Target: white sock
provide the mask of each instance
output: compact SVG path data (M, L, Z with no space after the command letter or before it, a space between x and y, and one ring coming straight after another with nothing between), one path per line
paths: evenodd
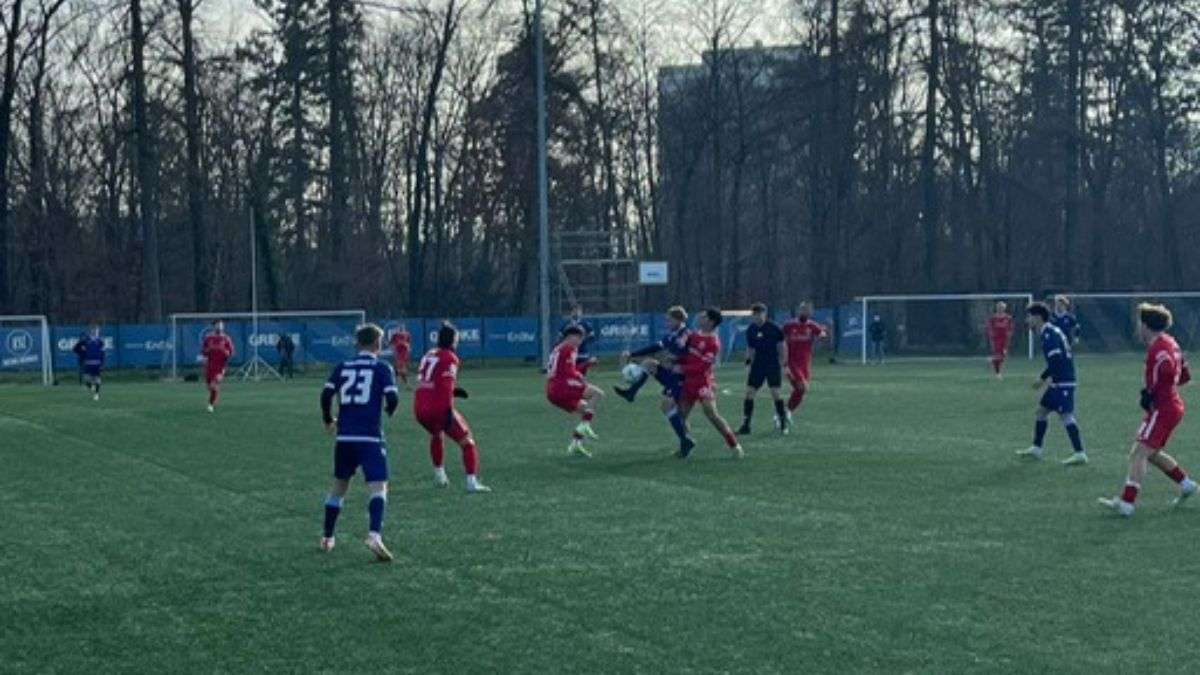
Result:
M447 478L446 472L444 466L439 467L435 467L434 472L436 478L443 479Z
M466 480L468 487L477 487L478 483L477 475L471 474L466 477Z

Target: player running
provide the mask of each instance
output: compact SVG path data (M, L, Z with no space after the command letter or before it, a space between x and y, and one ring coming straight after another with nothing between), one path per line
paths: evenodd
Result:
M699 403L705 415L722 436L736 460L743 458L745 453L729 425L720 415L716 406L716 382L713 370L721 351L721 343L715 332L723 319L721 312L713 307L702 311L698 319L698 330L689 335L686 344L688 350L673 368L685 377L680 398L680 414L685 423L695 405ZM690 446L685 453L681 447L680 458L686 458L691 452Z
M765 383L773 400L775 412L775 426L783 433L788 433L788 417L781 393L783 365L787 360L784 333L777 324L769 319L766 304L756 303L751 306L752 322L746 331L746 364L748 368L747 383L743 405L743 421L736 433L740 435L750 435L755 396Z
M392 334L389 342L392 350L395 373L407 389L411 389L408 377L408 371L411 354L412 337L405 324L401 323Z
M585 377L590 369L600 361L590 353L596 341L596 333L592 324L584 319L582 305L576 303L571 310L571 314L561 328L559 337L560 343L565 337L569 328L576 327L582 330L583 337L578 347L576 358L576 365L581 374Z
M577 324L564 328L562 340L551 353L547 367L546 397L551 404L572 415L579 414L582 420L573 430L567 453L591 458L591 453L584 447L584 438L599 438L591 425L599 401L603 396L603 390L586 382L578 364L578 351L585 336L583 328Z
M786 361L788 375L792 388L792 392L787 402L787 424L784 428L785 432L791 423L791 414L799 408L808 391L811 378L811 369L814 346L817 340L828 338L829 334L826 327L812 319L812 304L806 301L801 303L797 309L795 318L785 323L783 327L787 350Z
M1059 413L1074 450L1073 455L1061 463L1066 466L1084 465L1088 460L1074 414L1074 402L1077 383L1071 347L1067 338L1059 328L1050 322L1050 309L1043 303L1033 303L1027 311L1031 327L1041 335L1043 352L1048 365L1033 385L1035 389L1044 390L1036 415L1034 442L1029 449L1016 453L1020 456L1042 459L1044 438L1048 425L1048 418L1051 412Z
M690 453L695 444L679 411L679 399L682 393L683 375L672 370L673 362L687 352L687 339L691 332L687 326L688 314L682 306L671 306L666 313L667 333L658 341L640 349L623 353L620 360L623 365L636 358L642 358L642 371L639 377L625 388L613 387L616 394L632 404L638 392L653 376L663 387L661 409L680 442L680 454L684 456Z
M104 340L101 336L99 326L93 323L89 328L88 332L80 336L72 351L79 357L83 382L91 394L94 401L100 401L101 377L105 359L105 353Z
M213 413L220 393L220 385L224 378L226 366L234 354L234 344L226 332L223 320L217 319L212 322L210 331L204 338L201 349L201 356L205 363L205 381L208 392L207 412Z
M1060 329L1067 338L1070 345L1076 345L1079 341L1080 327L1076 316L1071 311L1071 301L1067 296L1062 294L1054 296L1054 311L1050 322Z
M389 562L394 558L382 541L381 531L387 499L388 471L386 444L381 422L381 408L385 408L390 417L400 404L392 370L378 358L382 348L383 331L377 325L370 324L356 329L357 356L336 366L325 383L319 400L326 430L336 434L334 453L334 479L325 503L324 527L319 546L322 551L331 551L335 545L335 527L351 479L360 466L370 496L368 501L369 529L365 544L380 562ZM338 418L334 418L331 410L334 399L338 401Z
M1178 505L1197 492L1197 483L1189 477L1172 456L1163 451L1174 431L1184 417L1185 405L1177 387L1191 381L1190 371L1176 340L1166 333L1173 321L1170 311L1162 305L1143 304L1138 307L1139 319L1139 336L1148 346L1144 377L1145 386L1141 392L1141 406L1145 411L1145 416L1130 453L1130 463L1128 476L1120 496L1100 499L1100 503L1125 517L1133 516L1136 501L1148 464L1153 464L1179 485L1180 491L1173 504Z
M1013 320L1007 309L1007 303L998 300L995 304L995 311L988 319L986 323L986 332L991 346L992 352L990 361L995 375L997 379L1003 379L1002 369L1008 354L1013 333Z
M451 323L444 323L438 330L436 347L425 354L420 363L417 375L418 379L413 405L414 417L430 435L430 456L434 469L434 482L436 487L446 487L449 483L444 466L444 445L443 436L447 435L460 446L466 478L467 493L484 493L492 490L479 481L479 452L467 421L454 407L454 398L468 398L468 392L457 386L457 372L461 362L456 352L459 337L457 329Z

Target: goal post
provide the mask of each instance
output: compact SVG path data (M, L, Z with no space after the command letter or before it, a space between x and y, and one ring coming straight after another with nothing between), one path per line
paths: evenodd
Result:
M886 334L884 344L887 351L899 356L978 356L989 350L985 326L996 301L1005 301L1014 321L1011 353L1025 353L1029 359L1035 358L1034 341L1031 331L1022 329L1026 324L1023 311L1034 299L1034 295L1026 292L998 292L994 293L872 295L859 297L861 332L861 364L869 363L871 326L876 316L880 318Z
M197 364L201 345L214 320L223 320L235 346L235 356L230 365L263 363L265 355L274 355L276 340L285 332L292 337L296 347L295 358L296 363L330 363L354 356L354 330L367 321L365 309L325 311L320 310L239 312L174 313L169 316L168 348L165 355L169 362L164 365L171 379L179 379L182 369ZM251 375L260 371L253 368L243 371Z
M45 315L12 315L0 317L0 373L14 374L18 377L31 375L47 386L54 384L53 357L53 348L48 320Z

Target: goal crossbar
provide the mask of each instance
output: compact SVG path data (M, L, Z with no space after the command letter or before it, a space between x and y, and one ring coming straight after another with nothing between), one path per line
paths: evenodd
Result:
M868 362L868 343L869 305L873 302L891 302L954 301L996 300L1008 298L1020 298L1026 300L1031 305L1035 297L1031 292L1010 292L949 294L886 294L861 296L855 299L861 304L861 363L865 366ZM1035 354L1033 334L1030 330L1030 338L1028 342L1028 358L1033 359Z

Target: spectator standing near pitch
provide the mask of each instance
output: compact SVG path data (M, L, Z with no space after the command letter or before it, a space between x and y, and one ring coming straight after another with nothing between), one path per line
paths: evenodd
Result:
M871 359L881 365L884 363L885 355L885 344L887 336L887 328L880 315L877 314L873 316L867 329L871 344Z
M296 347L294 340L287 332L281 332L275 346L280 358L280 375L286 375L290 379L294 379L294 354Z

